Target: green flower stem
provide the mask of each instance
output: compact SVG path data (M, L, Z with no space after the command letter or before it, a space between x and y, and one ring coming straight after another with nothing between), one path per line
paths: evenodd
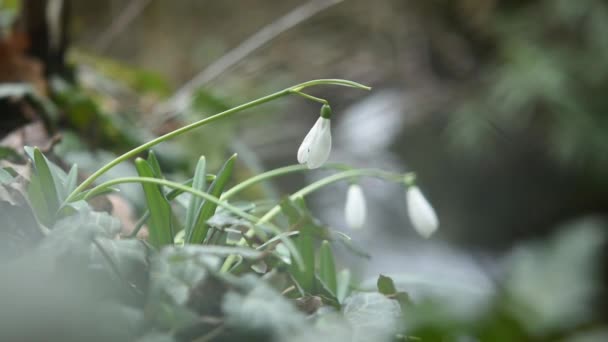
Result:
M188 186L179 183L161 179L146 177L126 177L115 179L102 183L91 190L84 199L85 200L89 197L93 196L96 193L112 186L125 183L151 183L166 186L170 188L177 189L200 197L226 209L234 214L251 222L257 226L256 222L260 221L260 218L247 213L242 210L223 201L214 196L208 194L194 189ZM264 225L272 229L277 234L281 233L280 229L273 224ZM254 230L250 237L258 231Z
M223 200L226 200L249 187L266 180L276 177L291 173L302 171L309 170L307 166L298 164L279 168L262 173L249 178L231 188L223 193L220 198Z
M85 200L97 192L116 185L126 183L149 183L161 185L187 192L193 195L198 196L228 210L238 216L252 222L254 227L261 227L261 224L255 223L261 220L257 217L247 213L242 210L223 201L214 196L208 194L194 189L185 185L167 180L147 177L125 177L108 181L97 186L90 191L84 199ZM303 260L292 242L282 235L281 229L271 223L267 223L263 226L270 228L281 240L292 254L296 262L300 268L304 267ZM265 233L258 229L254 228L246 233L247 238L251 238L254 234L258 233L261 238L265 239ZM243 246L248 242L244 237L239 241L239 245ZM234 256L231 262L235 261L237 256Z
M311 171L306 165L296 164L271 170L257 175L247 179L228 190L223 193L220 198L222 200L226 200L249 187L266 180L292 173L307 171ZM352 170L354 169L350 166L345 164L333 163L329 164L325 164L321 169L330 169L343 171Z
M287 89L294 91L300 91L306 88L319 85L333 85L349 87L365 90L371 90L371 87L366 86L356 82L346 80L338 79L320 79L316 80L313 80L302 83Z
M154 139L135 148L121 155L102 167L91 175L84 181L66 198L65 203L71 202L79 193L83 191L102 175L120 163L134 157L148 149L160 143L185 133L194 129L232 115L236 113L277 99L290 94L293 92L298 92L308 87L320 85L334 85L350 87L367 90L372 88L351 81L336 79L320 79L306 82L287 88L277 92L257 99L222 112L198 121L180 128Z
M404 179L409 175L414 173L407 173L405 177L403 174L390 173L382 170L374 169L352 169L337 173L314 182L296 192L288 197L292 200L296 200L297 198L304 197L328 185L345 179L363 177L374 177L397 183L403 183ZM257 221L256 224L262 224L270 222L272 219L280 213L281 209L280 205L276 205ZM220 269L223 272L228 272L238 257L234 255L229 255ZM246 245L246 239L242 238L237 244L240 246ZM246 234L247 237L251 237L255 233L249 230Z
M293 90L292 89L291 93L298 95L313 101L318 102L322 104L327 105L329 104L327 100L310 95L299 91Z
M337 173L314 182L296 192L289 196L290 200L296 200L297 198L304 197L332 183L346 179L360 177L371 177L378 178L394 182L401 183L403 182L403 174L396 174L376 169L354 169ZM280 205L277 205L260 218L260 220L256 223L261 224L268 222L281 212Z

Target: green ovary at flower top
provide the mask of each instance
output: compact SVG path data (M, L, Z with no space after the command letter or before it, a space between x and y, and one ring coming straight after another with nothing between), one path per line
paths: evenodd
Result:
M317 168L323 165L328 159L331 149L332 142L331 131L331 109L329 105L324 104L321 109L321 113L315 124L305 137L298 151L297 158L299 163L308 165L306 166L311 169Z

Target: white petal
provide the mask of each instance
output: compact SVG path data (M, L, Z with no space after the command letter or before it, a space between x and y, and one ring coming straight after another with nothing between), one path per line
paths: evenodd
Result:
M332 141L330 125L330 119L320 117L318 122L319 124L317 133L312 136L310 140L310 145L308 151L308 157L306 161L308 168L313 169L322 166L328 159L331 149Z
M355 183L348 188L345 206L345 218L346 222L351 229L358 229L362 228L365 222L366 216L366 204L364 195L362 190L360 186Z
M426 238L430 237L437 229L439 224L435 211L417 186L412 186L408 188L406 195L408 214L413 226L420 235Z
M307 134L303 140L298 150L297 158L299 163L302 164L306 163L308 160L310 152L310 144L313 139L318 133L319 129L321 125L321 116L319 118Z

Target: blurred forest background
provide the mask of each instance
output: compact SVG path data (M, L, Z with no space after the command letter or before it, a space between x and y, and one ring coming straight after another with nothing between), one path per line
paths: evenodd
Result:
M561 224L589 215L604 215L608 207L608 118L605 92L608 82L608 6L601 0L500 1L496 0L422 1L389 0L372 3L362 0L340 1L249 1L245 7L240 1L111 1L74 3L73 27L76 62L103 69L107 58L129 69L135 67L154 73L159 83L145 79L131 86L151 87L149 97L140 98L136 124L158 132L171 126L153 105L212 65L230 58L229 53L260 30L276 24L297 8L326 8L309 17L291 16L287 20L305 20L277 36L214 77L210 77L193 90L200 93L200 106L209 106L209 98L216 97L236 104L292 83L314 78L337 77L352 79L373 86L374 91L364 98L343 90L321 90L331 101L337 114L335 130L337 151L332 160L403 170L415 170L438 211L443 225L437 237L466 246L467 252L494 253L511 248L515 242L537 236L545 236ZM302 134L315 118L313 107L293 98L263 118L239 120L221 130L199 132L184 141L189 153L222 153L238 144L252 150L263 168L292 162ZM405 252L404 244L417 237L406 236L404 209L399 205L401 193L371 182L366 189L373 200L371 226L358 237L367 243L378 242L378 249ZM339 225L341 218L342 192L329 191L320 195L316 207L325 211L324 217ZM194 109L192 114L177 113L174 119L191 121L201 114ZM283 184L288 190L297 188L297 180L289 179ZM127 78L118 68L111 76ZM201 138L206 144L194 143Z
M373 257L363 262L344 253L343 257L362 280L380 273L416 274L406 280L415 286L426 283L481 292L491 291L499 261L527 241L547 241L566 225L583 234L590 225L603 235L608 206L608 6L604 0L379 0L252 0L248 1L150 0L63 1L70 5L58 32L43 32L50 53L38 53L30 47L21 47L15 36L5 34L0 59L23 55L43 60L43 71L19 62L26 71L0 70L0 82L27 81L62 107L41 126L30 126L40 119L27 114L2 115L1 138L6 149L24 144L53 145L56 134L62 135L54 148L58 161L77 164L92 172L112 156L153 136L289 85L315 78L347 78L373 87L373 92L362 94L338 88L316 89L314 94L329 99L336 116L332 121L335 147L329 161L417 173L419 184L437 211L442 227L431 240L422 240L407 225L402 189L373 180L361 181L369 203L368 223L362 231L348 231L342 219L346 185L336 185L315 195L309 206L323 221L351 235ZM217 168L228 152L238 152L244 167L239 177L295 162L299 143L315 119L319 108L296 97L255 109L268 115L242 116L159 146L159 159L169 174L186 176L201 153ZM278 195L291 192L324 174L320 172L287 177L265 190ZM2 1L0 20L5 32L13 26L18 1ZM577 245L565 250L557 273L570 271L567 261L576 259ZM597 264L590 273L597 277L608 259L596 256ZM141 210L114 199L112 205L132 213ZM143 203L135 186L126 192L135 203ZM114 170L114 175L135 174L132 168L125 166ZM596 303L593 311L604 311L605 305Z

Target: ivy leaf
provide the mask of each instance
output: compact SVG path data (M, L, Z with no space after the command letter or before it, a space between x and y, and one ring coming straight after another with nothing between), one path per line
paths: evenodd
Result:
M204 250L202 246L189 245L184 247L166 247L152 260L150 286L148 297L148 312L152 312L150 319L160 326L167 329L180 330L197 324L199 313L204 312L210 314L219 312L222 290L218 294L212 291L216 287L210 287L210 273L218 269L220 264L221 258ZM205 291L199 292L202 287Z
M377 281L377 284L378 292L387 296L393 295L397 293L397 290L392 279L389 277L382 275L380 275Z
M353 332L354 341L380 341L389 340L397 331L401 317L401 309L398 302L389 298L379 293L374 292L370 293L357 293L346 299L342 310L345 317L351 325Z
M286 341L293 340L295 336L303 334L310 328L306 323L306 317L298 311L294 304L290 302L266 284L248 276L238 282L250 282L254 287L241 291L231 291L226 294L222 304L222 310L225 316L225 324L232 332L231 336L227 336L225 340L242 341L264 340L275 341Z

